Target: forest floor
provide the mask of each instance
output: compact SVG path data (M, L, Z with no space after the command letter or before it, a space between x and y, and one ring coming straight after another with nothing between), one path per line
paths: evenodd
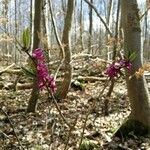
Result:
M130 113L130 108L128 100L125 82L122 78L116 81L111 97L108 98L105 96L108 90L109 86L105 89L103 94L99 95L100 91L105 87L106 80L90 81L82 82L82 88L73 86L69 91L67 98L58 102L58 105L63 115L67 121L72 127L68 127L66 123L64 123L53 102L48 100L46 91L42 91L38 102L37 113L26 113L26 110L31 90L29 89L23 90L19 90L15 91L4 88L0 90L0 106L4 112L0 111L0 150L15 150L19 149L34 150L78 150L81 142L80 150L150 150L150 141L149 137L136 137L132 132L128 138L112 138L115 132L123 122ZM14 79L11 75L1 76L1 81L7 84ZM109 101L109 107L108 111L109 113L106 117L105 113L105 101L106 97ZM88 73L83 72L87 76L91 75L90 69L93 70L93 67L84 70L88 70ZM100 66L94 65L97 69ZM97 78L102 76L97 74ZM80 69L74 68L78 70Z

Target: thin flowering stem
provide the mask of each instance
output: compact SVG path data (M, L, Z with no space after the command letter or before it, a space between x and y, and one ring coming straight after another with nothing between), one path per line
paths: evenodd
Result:
M70 128L67 138L67 140L64 150L67 150L68 148L67 149L69 142L72 132L74 129L77 123L78 116L77 115L73 123L73 124Z
M99 96L97 97L100 97L104 92L110 81L114 80L115 77L118 77L119 73L120 75L124 75L123 74L121 71L122 68L126 68L129 72L131 70L132 66L131 62L130 61L123 58L122 59L118 60L120 61L114 62L108 66L105 72L105 74L110 78L108 79L107 77L106 83L105 81L104 87L100 92Z
M107 78L103 88L100 92L98 97L100 97L104 92L106 88L111 80L111 78L107 79L109 78Z
M71 128L71 126L63 115L61 111L53 94L54 93L56 89L55 78L53 76L49 75L48 68L44 61L45 61L45 59L44 54L42 49L38 48L33 51L32 56L27 52L26 52L31 59L34 63L36 67L37 71L38 84L40 89L46 88L48 92L51 96L55 106L59 113L59 114L64 122L66 123L69 128Z
M36 67L37 63L36 60L30 55L28 51L25 51L26 53L32 61Z
M59 113L59 114L64 122L65 123L66 123L69 128L72 128L72 126L71 126L63 115L60 109L54 96L52 91L46 86L47 88L47 90L51 96L55 106Z

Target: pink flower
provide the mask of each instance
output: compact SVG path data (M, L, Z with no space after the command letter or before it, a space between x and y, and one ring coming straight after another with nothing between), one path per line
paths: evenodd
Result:
M47 78L48 88L49 86L53 93L56 89L56 84L54 78L54 77L49 75Z
M38 63L40 64L37 64L37 69L38 77L44 79L42 78L46 78L48 75L48 69L46 65L42 63Z
M120 62L119 63L122 68L124 68L122 67L129 69L127 70L131 70L132 66L131 62L128 61L130 60L122 59L118 61Z
M128 69L130 71L132 67L131 61L130 63L129 60L123 59L119 60L117 63L111 64L107 67L105 74L112 78L115 77L119 76L117 75L121 73L121 69L124 68Z
M111 64L111 66L110 64L106 70L105 74L109 76L110 77L116 77L120 71L120 66L117 64Z
M43 50L39 48L38 48L34 50L32 54L33 59L34 58L39 62L43 62L45 60Z
M56 88L56 86L55 81L53 76L49 75L47 66L45 64L41 63L40 63L38 64L37 65L38 82L39 86L40 89L44 89L45 85L46 86L52 90L52 92L55 92Z
M54 79L55 78L50 75L49 74L47 65L44 62L45 58L44 55L43 50L39 48L38 48L34 50L32 54L32 57L36 59L37 63L37 73L38 81L38 85L40 89L44 89L45 87L49 88L52 92L55 92L56 88L56 84Z

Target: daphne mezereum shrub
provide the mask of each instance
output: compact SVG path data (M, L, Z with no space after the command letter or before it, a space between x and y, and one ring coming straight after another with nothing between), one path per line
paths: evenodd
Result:
M125 59L120 59L120 60L116 62L109 65L106 70L105 74L111 78L117 77L120 73L121 75L121 70L122 68L126 69L130 71L132 67L132 65L130 61Z
M34 50L32 54L32 57L36 60L37 64L36 68L37 70L38 84L40 89L42 89L46 87L51 88L49 89L53 92L55 92L56 88L56 84L53 76L49 74L48 69L48 68L45 62L45 58L43 50L40 48L38 48Z

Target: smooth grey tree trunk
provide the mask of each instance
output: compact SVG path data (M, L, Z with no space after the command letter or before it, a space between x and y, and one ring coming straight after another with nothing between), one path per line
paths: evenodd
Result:
M116 135L120 133L123 135L128 133L129 132L134 131L135 134L139 134L141 135L146 134L149 132L150 126L150 98L149 94L148 89L146 86L146 82L144 76L137 79L134 75L131 79L129 77L133 75L142 65L142 61L141 42L141 33L139 16L139 12L137 2L136 0L121 0L122 18L122 22L124 34L124 46L125 52L129 51L132 53L136 52L136 57L133 62L132 64L133 64L131 72L126 72L126 78L128 94L130 102L131 109L131 113L128 120L127 120L125 124L123 124L116 134Z

